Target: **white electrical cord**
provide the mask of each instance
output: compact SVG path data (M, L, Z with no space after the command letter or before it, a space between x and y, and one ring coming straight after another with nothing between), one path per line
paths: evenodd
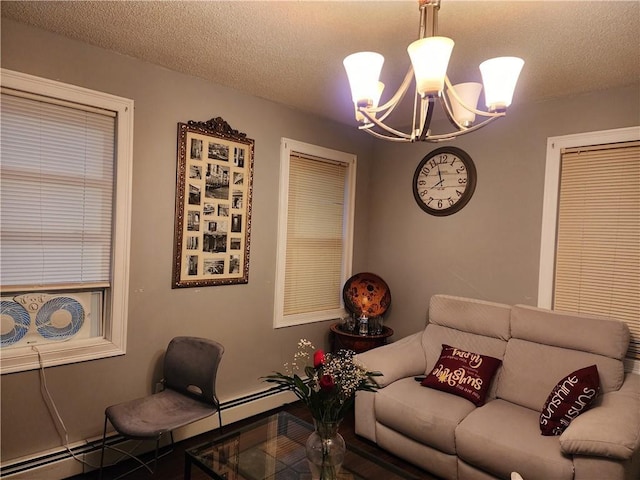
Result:
M63 442L63 445L71 456L77 461L94 469L98 469L101 467L92 464L76 456L69 446L69 441L67 429L48 388L46 381L45 369L42 358L41 353L35 345L32 345L31 348L36 351L40 367L41 393L60 437Z

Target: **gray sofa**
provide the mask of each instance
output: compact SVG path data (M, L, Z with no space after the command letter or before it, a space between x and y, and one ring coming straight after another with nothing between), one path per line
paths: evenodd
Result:
M444 479L508 479L515 470L526 480L592 479L597 480L640 480L640 375L625 373L623 361L629 342L629 331L625 323L605 319L560 313L522 305L513 306L436 294L430 301L428 324L424 330L401 340L358 355L358 360L370 370L378 370L384 374L376 379L381 388L376 392L357 392L355 409L356 433L376 443L384 449ZM493 378L485 404L478 407L465 398L423 386L413 377L430 373L439 358L443 344L501 359L502 363ZM597 365L600 381L600 392L592 407L574 419L560 436L542 436L539 425L541 410L554 386L569 373L592 364Z

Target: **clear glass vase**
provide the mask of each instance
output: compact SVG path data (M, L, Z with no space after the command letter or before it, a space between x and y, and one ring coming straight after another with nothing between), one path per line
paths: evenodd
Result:
M335 422L325 423L314 420L315 430L308 438L306 444L306 454L309 465L312 480L336 480L344 459L346 448L343 437L338 432L340 422Z

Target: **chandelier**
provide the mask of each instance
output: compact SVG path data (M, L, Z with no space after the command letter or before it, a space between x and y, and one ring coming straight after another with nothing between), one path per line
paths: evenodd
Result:
M378 106L384 86L379 78L384 60L383 56L374 52L360 52L349 55L343 61L350 84L356 119L360 124L358 128L378 138L400 142L413 142L417 141L438 142L445 141L476 130L505 115L507 108L511 103L516 83L524 62L518 57L500 57L487 60L479 65L483 84L473 82L451 85L446 73L454 42L451 38L437 36L437 16L441 0L419 0L420 19L419 38L407 47L411 62L408 72L396 93L384 105ZM415 76L415 88L413 118L410 131L406 133L386 125L384 121L403 99ZM449 133L434 134L429 130L436 102L440 104L453 128ZM478 110L477 105L483 86L487 111ZM484 117L476 124L476 116Z

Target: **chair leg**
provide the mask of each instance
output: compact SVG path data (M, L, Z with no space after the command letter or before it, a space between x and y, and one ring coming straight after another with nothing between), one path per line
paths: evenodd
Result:
M156 444L154 460L154 465L152 475L157 469L158 463L158 459L172 452L173 452L175 445L173 431L169 432L171 442L169 451L166 452L161 455L159 453L159 449L160 441L162 437L161 433L156 439Z
M108 447L113 450L123 454L123 456L126 456L138 463L139 465L115 477L113 480L118 480L144 467L152 476L156 470L150 467L151 460L145 463L142 459L135 455L130 452L120 449L114 446Z
M157 470L158 460L159 447L161 435L162 434L158 435L156 439L156 443L154 461L154 465L153 469L154 473ZM171 433L171 437L173 440L172 431Z
M157 466L157 459L164 455L158 456L157 447L161 437L161 435L157 437L156 450L156 454L154 468L150 468L151 460L145 462L133 453L143 441L139 441L138 443L131 451L127 451L113 445L107 446L110 449L123 455L112 465L118 464L124 457L127 457L139 464L139 465L113 478L113 480L118 480L144 467L151 475L153 475ZM103 466L104 448L107 448L106 444L103 444L103 448L99 480L102 480ZM105 433L106 431L106 420L105 422Z
M101 451L100 469L99 472L99 480L102 480L103 476L104 457L105 451L106 442L107 420L107 416L105 415L102 444Z
M222 434L222 426L223 428L221 413L221 408L219 399L214 395L214 397L215 403L217 407L217 412L219 423L219 433Z
M152 475L156 472L158 465L158 460L174 450L175 446L173 431L169 431L171 444L168 451L161 454L159 453L162 434L157 436L153 462L153 470L150 466L151 460L145 463L138 457L129 452L122 450L112 445L108 447L113 450L121 453L125 456L129 457L139 463L138 466L118 476L113 480L118 480L144 467ZM106 439L107 418L105 416L105 422L103 436L103 440L99 476L99 480L102 480L104 459L104 451L106 447L105 439Z

